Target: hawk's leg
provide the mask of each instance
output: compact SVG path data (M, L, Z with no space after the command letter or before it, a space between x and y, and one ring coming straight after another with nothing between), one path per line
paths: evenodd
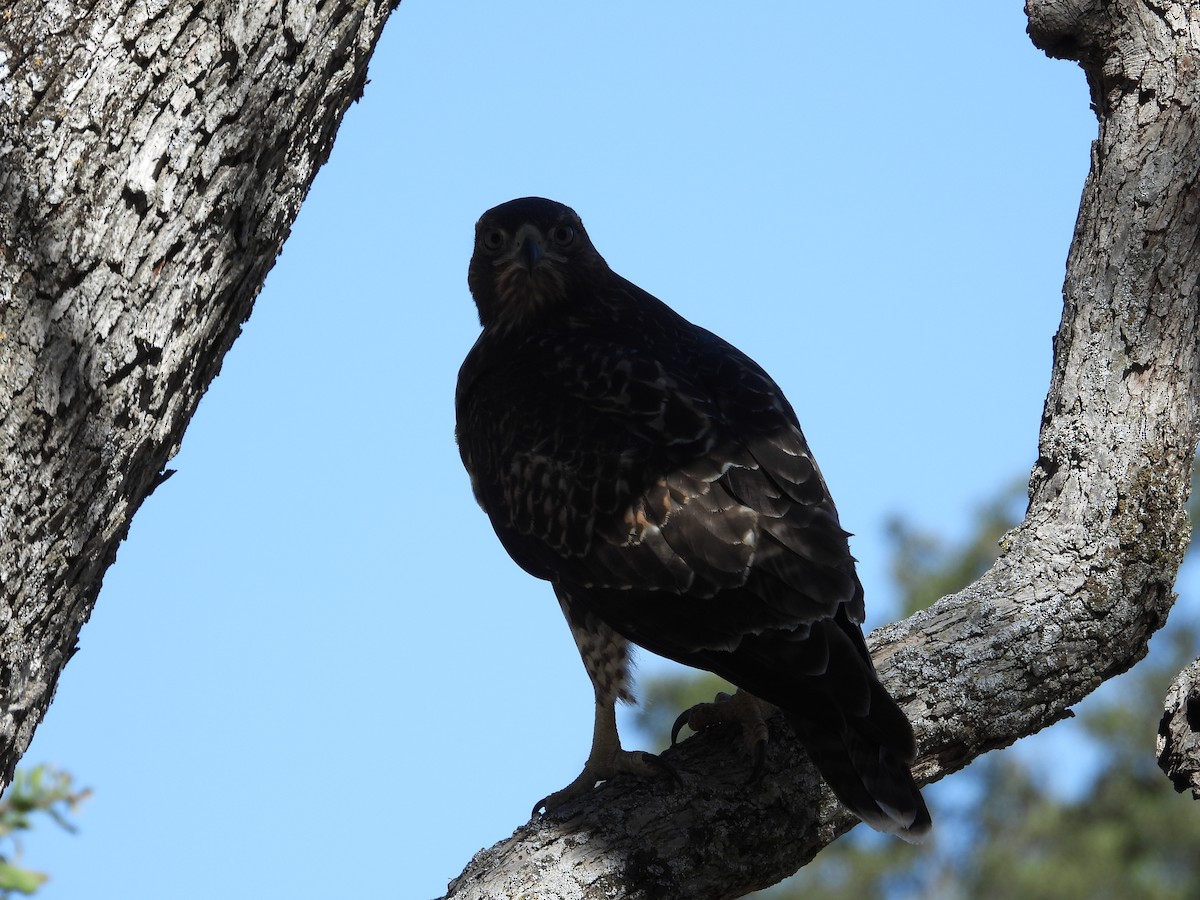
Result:
M739 689L732 696L723 692L717 694L713 702L698 704L680 714L673 725L671 734L672 746L676 743L679 733L685 725L697 732L716 725L736 723L741 727L743 741L754 761L754 766L750 781L757 781L763 773L766 755L766 746L769 735L765 719L777 710L773 705Z
M615 708L617 700L633 702L629 687L629 649L627 640L586 610L571 602L560 588L557 593L595 692L595 714L592 747L582 773L566 787L542 799L534 806L533 814L545 807L548 812L592 790L596 783L622 773L644 776L665 774L678 780L670 766L652 754L641 751L623 751L616 725Z

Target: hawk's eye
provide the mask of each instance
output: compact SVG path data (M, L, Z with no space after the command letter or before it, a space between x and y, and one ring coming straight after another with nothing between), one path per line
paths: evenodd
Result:
M575 231L570 225L564 224L560 224L553 227L550 233L551 240L557 245L561 247L567 247L573 242L575 235Z
M504 246L505 240L504 232L498 228L487 229L482 235L480 239L484 248L490 251L498 251Z

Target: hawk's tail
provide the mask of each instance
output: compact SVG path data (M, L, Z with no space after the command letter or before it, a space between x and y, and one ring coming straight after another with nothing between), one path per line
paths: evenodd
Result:
M874 829L895 835L911 843L920 843L931 829L931 818L922 796L912 777L907 760L900 756L876 736L859 732L848 722L844 728L815 727L801 715L786 713L789 722L804 744L814 764L840 801L852 812Z

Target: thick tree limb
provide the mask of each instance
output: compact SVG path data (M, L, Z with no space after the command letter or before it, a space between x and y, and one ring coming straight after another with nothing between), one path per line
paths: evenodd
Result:
M191 414L245 318L347 105L362 88L367 59L392 4L387 0L270 3L100 2L88 7L17 0L0 17L0 449L0 780L7 780L42 716L132 515L160 478ZM1200 18L1195 2L1029 0L1030 34L1050 54L1082 62L1101 124L1071 253L1028 517L1006 540L1002 559L977 585L873 636L882 675L914 719L923 751L917 774L931 781L1058 719L1100 682L1134 664L1167 614L1188 531L1183 505L1197 436L1197 313ZM700 736L672 754L686 787L615 782L555 819L538 820L477 858L449 892L454 897L704 897L732 895L779 880L851 825L782 729L772 746L766 783L745 790L741 761L722 736Z
M89 5L15 0L0 17L0 459L0 782L6 784L43 714L134 512L159 481L198 402L247 316L348 105L361 93L371 51L396 0L266 0L262 3L104 0Z
M923 753L915 770L921 782L937 780L992 748L1003 747L1058 720L1104 680L1126 670L1144 656L1150 635L1162 625L1173 601L1173 582L1191 533L1184 507L1200 426L1200 291L1200 191L1196 177L1200 162L1200 10L1194 2L1028 0L1029 34L1052 56L1078 60L1087 73L1100 128L1068 262L1063 319L1054 344L1054 363L1025 521L1004 539L1001 559L978 583L919 614L871 635L881 676L912 717ZM735 896L786 877L851 825L783 731L775 736L766 784L749 790L740 783L745 770L720 739L702 735L668 756L686 778L683 789L621 782L605 786L558 817L533 821L471 862L446 897L683 898Z
M1180 673L1170 687L1166 698L1164 715L1160 723L1157 745L1159 763L1179 793L1189 789L1194 799L1200 799L1200 660L1196 660Z

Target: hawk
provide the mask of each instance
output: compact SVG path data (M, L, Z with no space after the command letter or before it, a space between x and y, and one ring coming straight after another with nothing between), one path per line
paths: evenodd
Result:
M491 209L478 220L468 278L483 330L461 367L456 396L457 442L475 494L505 549L522 569L552 585L595 689L595 727L591 751L581 776L534 807L551 810L620 772L652 773L666 766L650 754L622 750L615 722L615 702L630 698L629 644L722 676L740 689L733 698L696 708L680 718L698 728L720 719L740 721L760 752L767 736L762 717L771 705L781 710L840 802L873 827L915 841L930 829L930 816L909 770L917 751L909 720L878 680L862 632L864 595L838 514L791 406L769 375L746 355L615 273L596 250L575 211L552 200L522 197Z

